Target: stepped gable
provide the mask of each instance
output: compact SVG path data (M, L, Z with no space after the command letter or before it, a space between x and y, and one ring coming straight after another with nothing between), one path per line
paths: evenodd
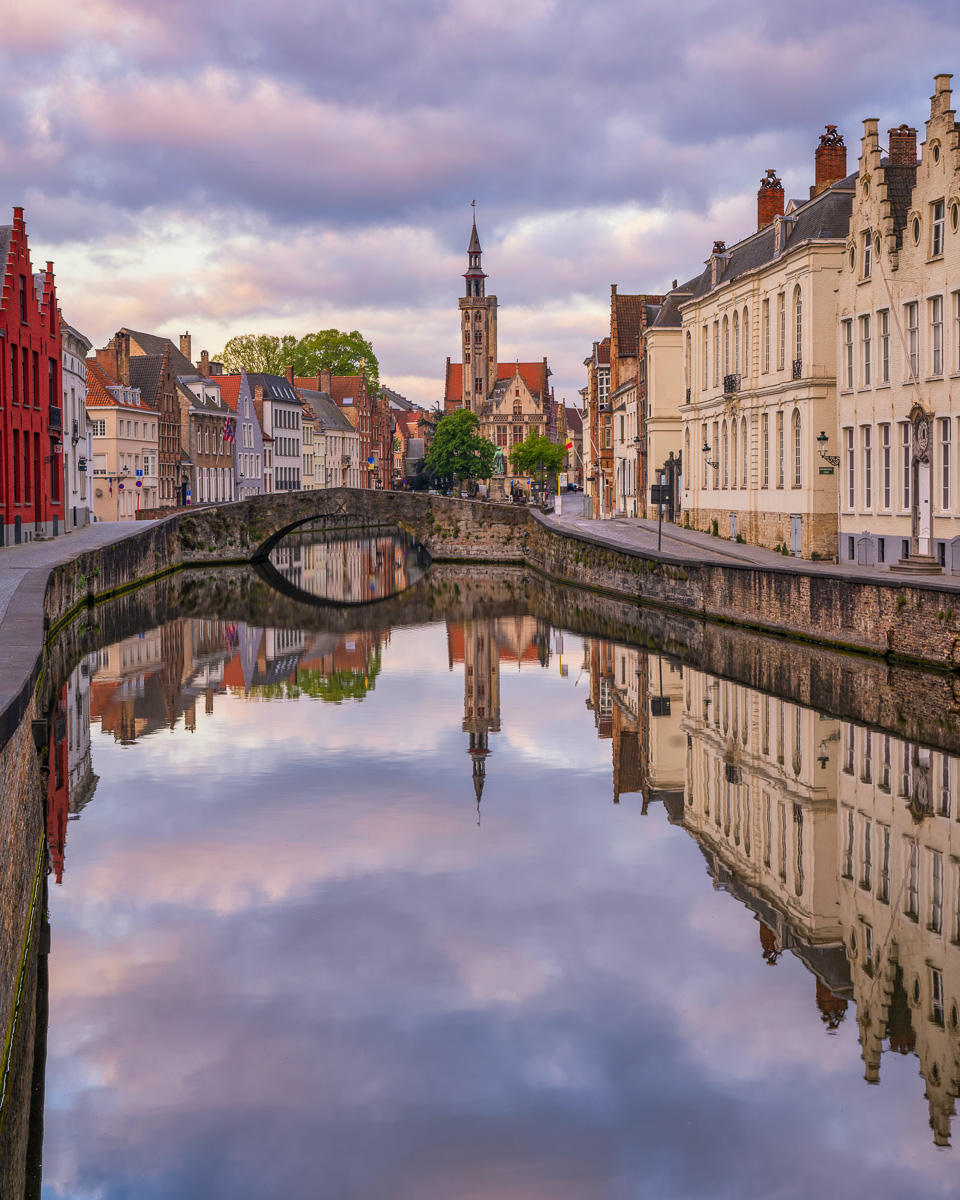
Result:
M533 395L542 399L543 393L548 392L547 383L544 377L544 362L539 362L499 363L497 367L497 386L506 386L519 369L521 377ZM444 402L450 405L462 403L463 390L462 383L462 364L448 361L446 367Z

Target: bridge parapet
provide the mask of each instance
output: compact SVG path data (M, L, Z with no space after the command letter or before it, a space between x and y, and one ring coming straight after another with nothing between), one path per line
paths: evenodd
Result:
M344 488L304 492L275 493L226 504L181 512L175 517L182 562L191 564L209 561L263 559L283 536L311 520L322 519L346 529L380 524L399 527L417 539L434 558L522 563L529 522L528 510L514 506L449 498L420 493L394 492Z

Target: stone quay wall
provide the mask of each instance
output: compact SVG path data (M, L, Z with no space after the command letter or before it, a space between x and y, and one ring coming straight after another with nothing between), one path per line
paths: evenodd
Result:
M953 671L960 670L960 594L939 587L936 580L820 573L793 559L782 568L707 562L615 547L600 534L577 532L524 507L407 493L338 489L326 491L276 494L174 514L115 545L86 553L52 572L43 606L47 626L54 626L87 598L102 597L179 567L248 562L265 555L286 531L316 516L352 529L380 524L400 527L418 539L435 560L527 565L559 581L722 622Z

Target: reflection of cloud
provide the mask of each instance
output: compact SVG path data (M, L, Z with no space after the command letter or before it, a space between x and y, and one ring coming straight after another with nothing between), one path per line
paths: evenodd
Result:
M918 1090L863 1087L854 1021L827 1039L815 1008L813 978L786 954L774 970L762 962L753 914L710 885L697 845L653 804L647 816L610 803L610 743L598 743L582 686L540 669L501 675L502 734L494 736L479 828L462 732L463 668L448 673L443 626L394 632L376 688L361 704L257 703L220 695L193 735L180 728L129 747L94 741L99 794L72 829L66 884L53 897L52 997L44 1160L52 1195L184 1197L259 1196L619 1200L648 1193L668 1198L826 1195L927 1197L943 1193L950 1172L928 1144ZM423 723L431 732L419 754L389 753L390 744Z

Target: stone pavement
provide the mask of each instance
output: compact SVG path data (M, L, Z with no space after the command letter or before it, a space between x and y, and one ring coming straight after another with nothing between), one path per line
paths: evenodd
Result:
M731 565L735 563L802 574L820 574L858 579L872 583L880 581L911 586L933 586L940 590L960 590L960 577L945 572L938 575L908 575L892 572L887 568L871 568L850 564L819 562L782 555L772 550L731 541L664 522L662 529L662 554L692 562L715 562ZM634 518L590 519L582 516L583 496L578 493L564 495L559 522L562 528L578 532L617 548L646 552L657 551L657 522Z

